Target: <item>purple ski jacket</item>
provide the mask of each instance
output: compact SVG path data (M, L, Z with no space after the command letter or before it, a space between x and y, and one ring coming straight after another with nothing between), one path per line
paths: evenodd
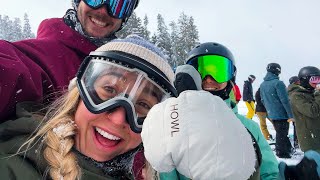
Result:
M9 117L14 115L16 103L24 101L35 101L42 102L46 96L52 93L63 89L67 87L71 79L75 77L80 64L87 55L97 47L80 34L69 27L64 23L62 18L45 19L39 26L38 31L37 38L14 42L8 42L0 39L0 123Z

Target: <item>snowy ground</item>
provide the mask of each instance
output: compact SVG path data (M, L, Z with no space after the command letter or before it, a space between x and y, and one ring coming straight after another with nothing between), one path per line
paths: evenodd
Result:
M287 159L279 158L276 156L279 162L280 161L284 161L288 164L297 164L301 160L303 156L303 152L299 149L296 149L296 151L293 155L291 159ZM244 115L246 115L248 110L247 109L245 103L242 101L240 101L238 105L238 108L239 114ZM267 124L269 133L275 138L276 133L273 126L272 126L271 122L267 120ZM293 141L293 125L290 123L289 133L289 137L291 142ZM255 115L253 118L253 120L259 124L259 120L257 116ZM274 146L271 146L272 149L274 149Z

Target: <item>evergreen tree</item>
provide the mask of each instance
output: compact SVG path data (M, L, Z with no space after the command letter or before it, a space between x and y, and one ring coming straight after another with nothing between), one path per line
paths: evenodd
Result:
M31 30L31 25L30 25L28 16L25 12L24 16L24 20L23 31L23 39L26 39L35 38L35 36L33 32Z
M143 37L143 32L144 32L141 19L133 12L131 16L125 24L123 28L115 35L120 38L124 38L131 34L136 34Z
M170 59L169 63L170 63L172 67L176 67L177 65L178 54L177 49L177 43L179 40L178 31L176 23L173 21L169 24L171 31L170 37L171 39L171 50Z
M177 44L177 52L178 56L177 61L178 65L182 65L187 57L187 53L194 47L198 44L199 44L198 33L196 26L194 24L194 20L192 17L188 17L186 14L182 13L181 14L178 20L179 32L179 36Z
M197 45L199 45L200 44L199 39L198 31L196 25L194 24L194 20L192 16L190 16L188 25L189 27L187 28L189 36L189 41L186 42L188 42L187 47L187 48L191 50L192 49Z
M2 26L3 28L3 21L5 20L2 19L2 15L0 15L0 40L3 39L4 39L4 32Z
M157 45L157 35L154 33L151 38L151 42L156 45Z
M177 47L176 46L177 52L177 65L179 65L183 64L185 59L186 59L186 56L189 51L187 49L185 45L187 44L188 36L187 30L188 16L183 13L181 13L178 20L178 32L179 30L178 36Z
M169 55L172 54L171 49L171 42L170 35L168 31L168 29L165 23L164 18L160 15L162 14L158 14L157 19L157 38L157 45L164 53L169 59Z
M9 39L7 40L11 41L15 41L22 40L23 38L21 23L21 20L19 18L15 18L12 24L11 23L11 27L12 31L10 32L9 33Z
M150 40L150 34L151 34L149 30L148 31L148 27L149 21L147 15L144 16L143 25L143 35L142 35L146 40Z
M1 39L5 40L9 40L10 38L9 32L12 32L11 26L12 22L7 15L4 15L1 20L0 32L1 36L0 35Z
M32 34L31 28L27 14L25 14L24 17L24 24L22 29L20 18L14 18L14 21L10 20L11 19L7 16L6 15L2 16L0 14L0 39L6 40L9 41L17 41L22 40L28 38L34 38L35 36L33 32Z

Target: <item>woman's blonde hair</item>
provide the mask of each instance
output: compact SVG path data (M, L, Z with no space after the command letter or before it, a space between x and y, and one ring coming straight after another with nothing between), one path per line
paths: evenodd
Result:
M75 113L80 101L80 97L78 88L74 87L53 103L49 108L43 119L44 123L43 124L36 133L36 134L23 144L18 151L19 153L23 147L27 147L25 151L29 150L33 145L43 138L43 143L44 147L43 151L43 155L49 166L49 173L52 179L57 179L72 180L81 178L81 169L78 164L75 154L71 150L75 143L74 139L77 129L74 119ZM146 161L144 169L145 173L145 179L149 180L150 179L155 180L159 179L158 173L152 168L150 164Z
M23 144L19 150L26 146L28 151L28 148L33 145L40 140L39 139L43 138L43 146L44 144L43 155L48 163L49 167L49 173L52 179L59 179L69 180L80 179L81 175L81 170L77 162L75 154L71 150L74 145L74 136L76 132L76 126L74 122L74 118L77 107L79 103L80 99L78 88L73 87L69 92L65 93L62 97L57 100L49 107L47 112L43 119L44 123L39 129L36 134Z

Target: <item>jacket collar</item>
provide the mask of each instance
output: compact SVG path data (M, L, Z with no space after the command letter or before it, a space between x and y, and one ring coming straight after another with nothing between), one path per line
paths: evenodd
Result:
M267 72L266 76L264 78L265 81L270 81L271 80L278 79L280 78L276 75L270 72Z

